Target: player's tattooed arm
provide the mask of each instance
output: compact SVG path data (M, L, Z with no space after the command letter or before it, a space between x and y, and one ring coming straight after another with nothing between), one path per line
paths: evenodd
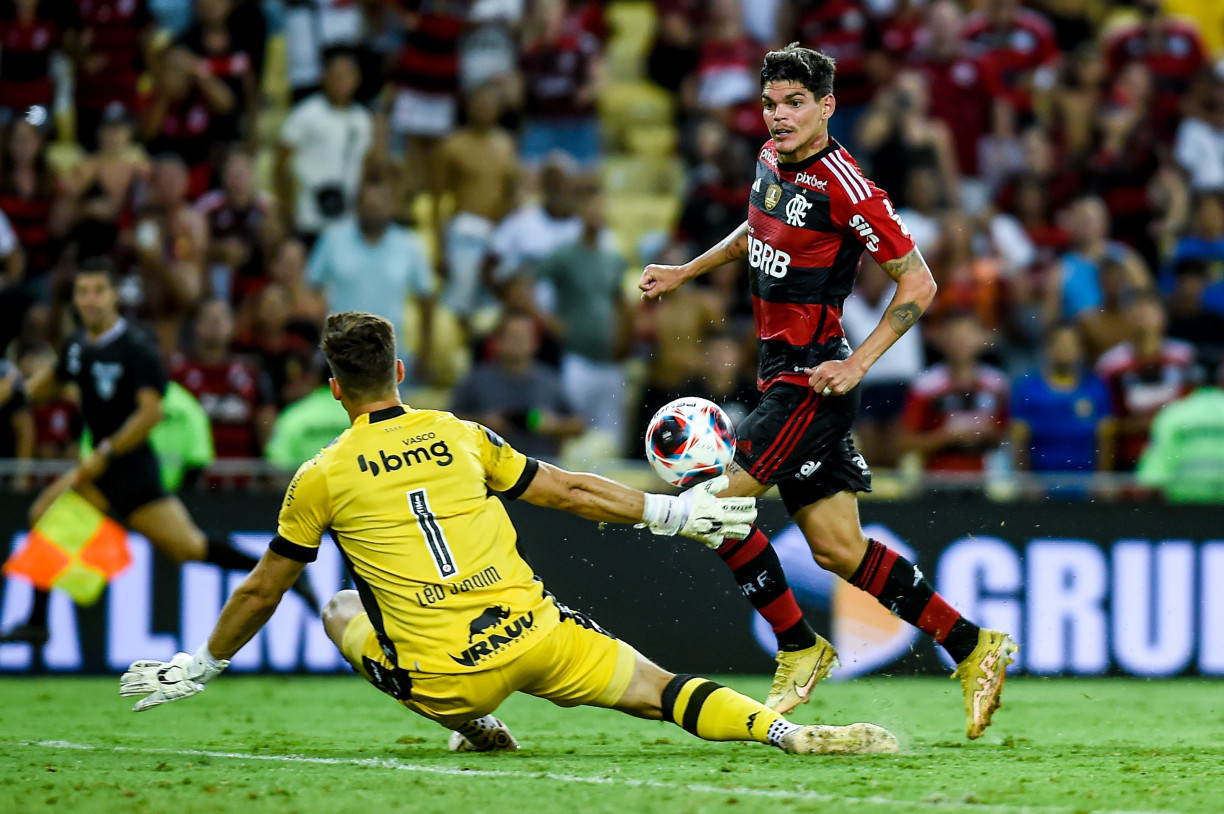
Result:
M907 332L921 317L933 298L935 290L935 284L932 275L919 250L915 248L901 257L882 263L881 267L899 286L887 314L889 326L899 336Z
M874 330L844 362L828 361L817 367L811 377L812 386L820 391L827 386L831 392L841 395L855 386L868 369L905 333L916 323L933 301L937 286L919 250L915 248L901 257L880 264L898 285L884 316Z
M922 315L923 311L915 302L907 302L892 308L889 312L889 325L899 336L905 333Z

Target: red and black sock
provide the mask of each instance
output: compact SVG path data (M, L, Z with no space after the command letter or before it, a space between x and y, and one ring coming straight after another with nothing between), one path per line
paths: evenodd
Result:
M768 538L755 525L743 540L727 539L717 551L731 571L744 596L771 626L777 638L779 649L783 651L795 651L814 646L816 642L815 633L807 623L788 584L779 559Z
M891 549L874 540L869 540L868 550L862 562L850 579L850 583L874 596L895 615L933 637L958 664L976 648L979 627L965 619L934 590L917 567Z

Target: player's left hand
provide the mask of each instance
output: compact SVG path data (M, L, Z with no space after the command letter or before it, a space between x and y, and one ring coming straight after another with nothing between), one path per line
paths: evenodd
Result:
M703 543L711 548L717 548L729 537L738 540L748 536L756 516L756 497L715 497L732 483L726 475L719 475L713 479L697 485L684 492L676 500L684 516L678 534Z
M642 522L653 534L667 536L678 534L700 541L710 548L718 548L726 538L740 539L748 535L757 514L755 497L716 497L729 486L729 478L724 474L695 486L677 496L646 493Z
M719 497L715 496L729 486L729 479L725 474L695 486L678 496L682 505L687 502L687 514L678 534L700 541L712 549L717 549L727 538L742 539L748 535L757 515L756 499L752 497Z
M655 264L651 264L646 266L640 278L638 287L642 292L641 296L642 300L655 300L667 292L675 289L684 283L688 275L684 266Z
M194 695L203 691L207 682L221 673L229 664L229 660L216 660L208 653L206 644L193 656L183 652L176 654L170 662L143 660L132 663L120 679L120 694L125 697L146 696L134 704L133 711L137 712Z
M826 396L832 395L839 396L844 395L858 385L866 371L849 360L828 360L813 368L808 368L803 371L809 375L809 384L818 394Z

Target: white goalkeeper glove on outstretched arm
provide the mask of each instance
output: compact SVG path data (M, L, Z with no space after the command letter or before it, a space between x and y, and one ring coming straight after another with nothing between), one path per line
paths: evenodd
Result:
M721 498L714 496L729 485L729 477L722 475L689 489L678 496L646 493L642 521L654 534L667 536L678 534L700 541L712 549L718 548L726 538L740 539L747 536L757 515L756 500L752 497L731 497Z
M125 697L146 696L134 704L133 711L140 712L162 704L188 697L202 692L206 684L230 665L229 660L214 659L205 642L193 656L181 651L168 662L146 660L133 662L121 678L120 694Z

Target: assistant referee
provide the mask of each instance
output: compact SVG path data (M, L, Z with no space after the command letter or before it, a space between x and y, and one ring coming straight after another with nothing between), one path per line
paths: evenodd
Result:
M94 451L41 493L30 508L29 521L33 527L55 499L71 488L104 513L147 538L158 551L177 562L204 561L229 569L250 570L257 561L232 547L224 535L206 535L194 522L179 499L163 491L158 460L147 442L152 430L162 418L162 402L168 379L153 339L119 315L117 282L113 269L104 259L83 262L73 281L72 302L82 327L67 340L56 366L33 376L27 384L27 397L33 402L54 399L69 383L78 387L84 423L95 440ZM36 591L29 619L0 636L0 643L24 642L40 647L48 640L48 592ZM319 606L307 582L296 589L316 613Z

